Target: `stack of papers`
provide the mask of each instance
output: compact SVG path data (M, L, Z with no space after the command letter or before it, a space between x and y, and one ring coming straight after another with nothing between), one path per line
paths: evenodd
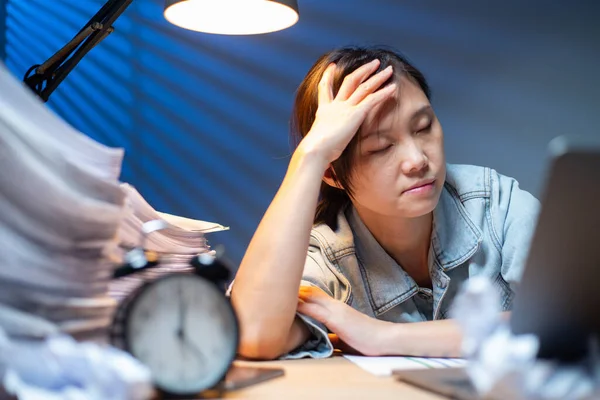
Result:
M96 338L110 323L116 302L106 294L114 266L106 255L114 251L116 235L125 211L125 195L118 181L123 154L122 150L109 148L97 143L74 129L54 114L31 92L0 64L0 194L0 241L1 245L0 270L0 325L8 334L29 337L40 337L56 331L62 331L80 338Z
M79 339L104 341L118 301L144 282L174 271L185 272L191 269L189 262L194 255L211 251L204 234L228 228L215 224L156 212L133 187L119 181L124 150L106 147L76 130L51 111L0 63L0 289L0 327L10 336L40 338L56 332L68 333ZM137 246L157 252L161 261L159 266L116 281L112 278L115 269L125 262L126 253ZM163 220L163 229L142 236L142 225L152 220Z
M218 224L181 217L159 212L152 207L133 186L125 183L121 185L126 197L126 205L127 213L119 228L118 239L121 250L117 257L120 262L124 262L126 252L138 247L158 253L160 260L159 266L150 268L111 282L109 295L120 301L142 284L173 272L192 272L190 261L194 255L211 252L204 233L220 231L228 229L228 228ZM157 220L164 221L160 229L146 235L142 234L143 224Z

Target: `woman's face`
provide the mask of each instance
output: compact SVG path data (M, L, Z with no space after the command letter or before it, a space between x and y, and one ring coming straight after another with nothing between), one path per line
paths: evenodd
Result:
M436 206L444 184L446 171L443 144L443 131L426 96L417 83L403 76L399 80L399 90L395 96L369 113L359 132L359 143L354 154L351 180L353 192L353 202L357 209L365 209L373 213L393 217L415 218L431 212Z

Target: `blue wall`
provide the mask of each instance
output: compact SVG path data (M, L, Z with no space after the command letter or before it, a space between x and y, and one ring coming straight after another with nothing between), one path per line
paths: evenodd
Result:
M107 145L125 147L126 157L122 179L134 185L158 210L230 225L232 231L210 235L211 244L224 243L235 262L240 260L253 232L284 175L289 158L288 119L295 89L316 58L332 47L351 44L385 44L402 50L428 76L434 92L434 104L445 130L448 161L492 166L502 173L516 177L525 188L538 195L542 188L547 140L561 133L600 135L595 116L599 108L600 68L600 3L596 1L483 1L299 0L302 15L298 24L282 32L253 36L218 36L186 31L168 24L162 17L162 0L136 0L115 24L116 32L90 52L52 96L48 105L77 128ZM100 0L7 0L6 34L6 64L19 79L32 64L42 62L65 44L105 2Z
M1 0L0 1L0 59L3 60L5 59L6 40L5 39L6 33L6 29L5 25L6 21L6 2Z

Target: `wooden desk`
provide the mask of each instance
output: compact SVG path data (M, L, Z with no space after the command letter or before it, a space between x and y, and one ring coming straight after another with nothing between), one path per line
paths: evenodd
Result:
M326 359L308 359L260 362L236 361L237 365L254 365L266 367L283 367L286 375L247 388L227 393L223 398L266 399L274 399L301 398L309 400L318 399L381 399L440 400L444 398L416 388L407 384L397 381L391 377L378 377L367 372L340 356L336 356Z
M225 393L217 398L236 399L279 399L284 400L301 398L305 400L330 399L374 399L415 400L444 400L445 398L416 388L410 385L397 381L391 377L378 377L367 372L345 359L340 354L327 359L308 359L262 362L235 361L236 364L266 367L283 367L286 375L242 389ZM0 387L0 400L18 400L14 397L8 396Z

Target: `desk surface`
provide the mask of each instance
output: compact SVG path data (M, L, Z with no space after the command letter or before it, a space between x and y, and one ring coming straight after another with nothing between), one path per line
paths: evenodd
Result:
M398 381L391 377L378 377L367 372L340 356L335 356L327 359L307 359L261 362L235 361L239 365L255 365L265 367L283 367L286 375L247 388L227 393L224 398L264 399L269 398L294 398L315 399L322 398L335 399L340 398L383 399L440 400L444 398Z
M325 359L308 359L262 362L236 361L235 363L242 366L279 367L284 369L286 375L242 389L225 393L219 398L268 399L294 399L301 398L305 400L330 399L381 399L444 400L445 398L416 388L410 385L397 381L391 377L378 377L367 372L345 359L340 355ZM0 385L0 399L16 399L7 395Z

